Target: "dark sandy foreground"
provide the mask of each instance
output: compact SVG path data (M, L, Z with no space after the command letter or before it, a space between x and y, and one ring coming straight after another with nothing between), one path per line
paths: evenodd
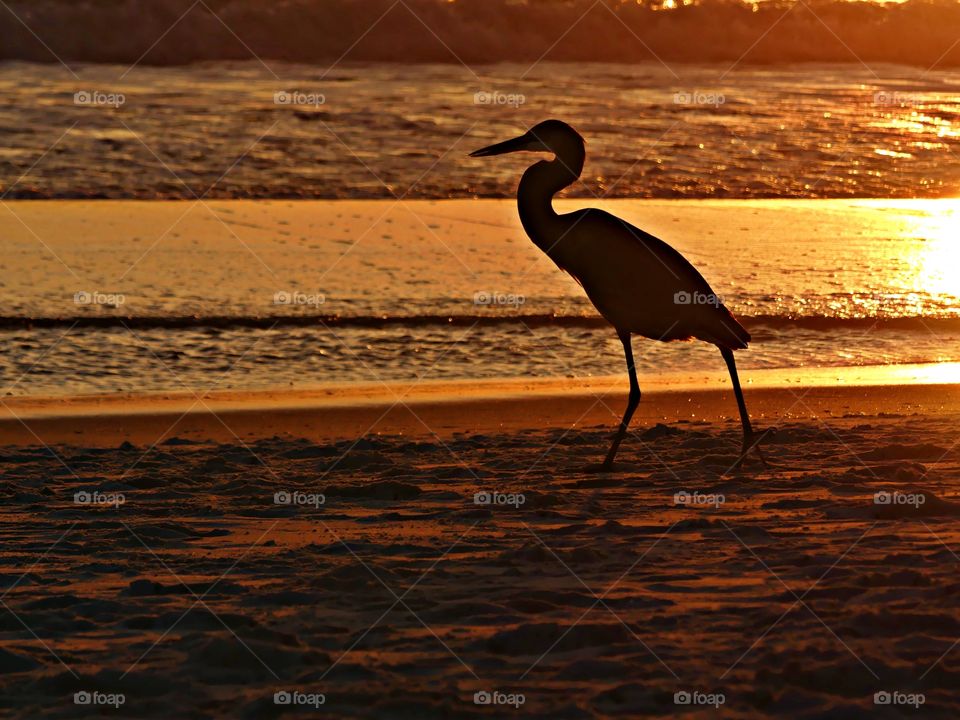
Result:
M607 446L609 428L528 432L416 442L388 438L326 444L278 439L215 445L172 439L154 448L9 447L2 451L2 602L0 606L0 717L303 717L426 718L471 717L613 718L651 716L833 718L872 717L960 717L960 549L957 416L921 417L900 415L787 422L766 448L777 469L748 468L721 478L735 460L737 425L674 423L637 434L624 445L622 469L610 477L582 472ZM675 505L679 491L712 495L701 505ZM503 492L505 505L475 505L477 492ZM291 505L275 504L274 493L304 492ZM878 491L904 493L887 505L873 502ZM874 704L878 691L900 704ZM74 704L84 691L92 704Z

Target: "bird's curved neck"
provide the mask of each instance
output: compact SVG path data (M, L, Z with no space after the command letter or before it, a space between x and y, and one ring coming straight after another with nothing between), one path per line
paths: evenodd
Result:
M540 161L528 168L523 175L518 189L518 206L520 218L526 232L535 243L546 251L545 245L548 241L544 234L550 235L549 229L558 216L552 206L552 200L555 194L570 185L578 179L582 171L585 155L583 146L557 157L551 161Z

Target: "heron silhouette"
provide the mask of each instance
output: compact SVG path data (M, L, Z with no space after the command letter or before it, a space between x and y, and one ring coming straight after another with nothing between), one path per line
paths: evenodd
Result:
M728 367L737 402L743 431L742 451L734 467L739 467L753 447L766 465L759 443L765 435L753 432L736 368L734 350L746 348L751 336L722 303L696 268L669 244L601 209L589 208L558 215L552 207L553 196L580 178L585 158L585 140L568 124L552 119L541 122L521 136L474 151L470 157L485 157L520 151L550 152L555 159L537 161L524 172L518 188L518 208L522 225L533 243L561 268L576 279L600 314L615 328L624 350L630 385L627 408L600 470L610 470L641 396L632 349L632 334L663 342L696 339L716 345Z

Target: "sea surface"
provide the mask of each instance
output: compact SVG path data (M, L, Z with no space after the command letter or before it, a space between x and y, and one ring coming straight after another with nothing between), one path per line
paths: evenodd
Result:
M738 362L745 369L929 363L960 360L958 205L960 194L960 70L875 63L750 65L745 63L559 63L546 57L536 62L488 64L296 63L249 59L164 67L141 63L103 64L7 62L0 65L0 334L4 342L0 380L12 396L194 388L254 388L423 378L582 377L623 372L622 348L576 286L525 239L512 201L519 176L535 155L467 158L468 151L516 135L544 117L564 118L585 135L588 157L582 180L564 192L563 210L599 204L673 243L695 263L755 338ZM636 351L643 373L695 372L719 366L714 347L643 342ZM22 200L75 199L54 208ZM149 201L107 207L100 199Z
M0 342L0 387L11 396L116 392L301 387L335 383L521 377L591 377L624 373L622 350L613 330L597 315L576 283L529 242L519 225L513 200L360 201L213 201L207 202L5 202L0 205ZM747 378L752 368L820 368L960 361L960 249L956 238L960 202L952 200L833 200L567 200L557 204L561 211L598 204L671 242L697 265L717 293L754 336L750 349L737 354ZM717 349L703 343L660 343L639 339L634 344L641 378L724 371Z
M517 135L539 121L553 116L573 124L587 140L588 156L583 178L565 194L576 197L725 198L944 197L960 196L960 70L938 65L912 67L881 62L758 66L741 63L561 63L550 60L477 65L459 64L359 63L345 60L314 65L257 60L208 62L176 67L122 64L0 62L0 195L6 198L452 198L513 196L523 159L469 159L468 151Z

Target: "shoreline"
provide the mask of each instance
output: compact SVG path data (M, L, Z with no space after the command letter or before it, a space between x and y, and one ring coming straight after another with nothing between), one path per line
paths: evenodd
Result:
M616 426L628 393L625 375L572 380L567 378L362 384L346 383L303 389L273 389L252 391L174 392L38 398L7 398L0 400L0 446L56 445L114 446L124 442L143 444L161 443L174 437L196 441L235 442L277 437L330 441L374 435L420 437L502 433L531 429ZM762 428L783 421L827 417L924 414L937 415L960 412L960 384L947 381L957 376L957 364L746 371L742 375L748 407L755 424ZM641 429L659 423L738 423L738 415L729 381L721 372L695 375L650 377L642 380L643 396L631 427Z

